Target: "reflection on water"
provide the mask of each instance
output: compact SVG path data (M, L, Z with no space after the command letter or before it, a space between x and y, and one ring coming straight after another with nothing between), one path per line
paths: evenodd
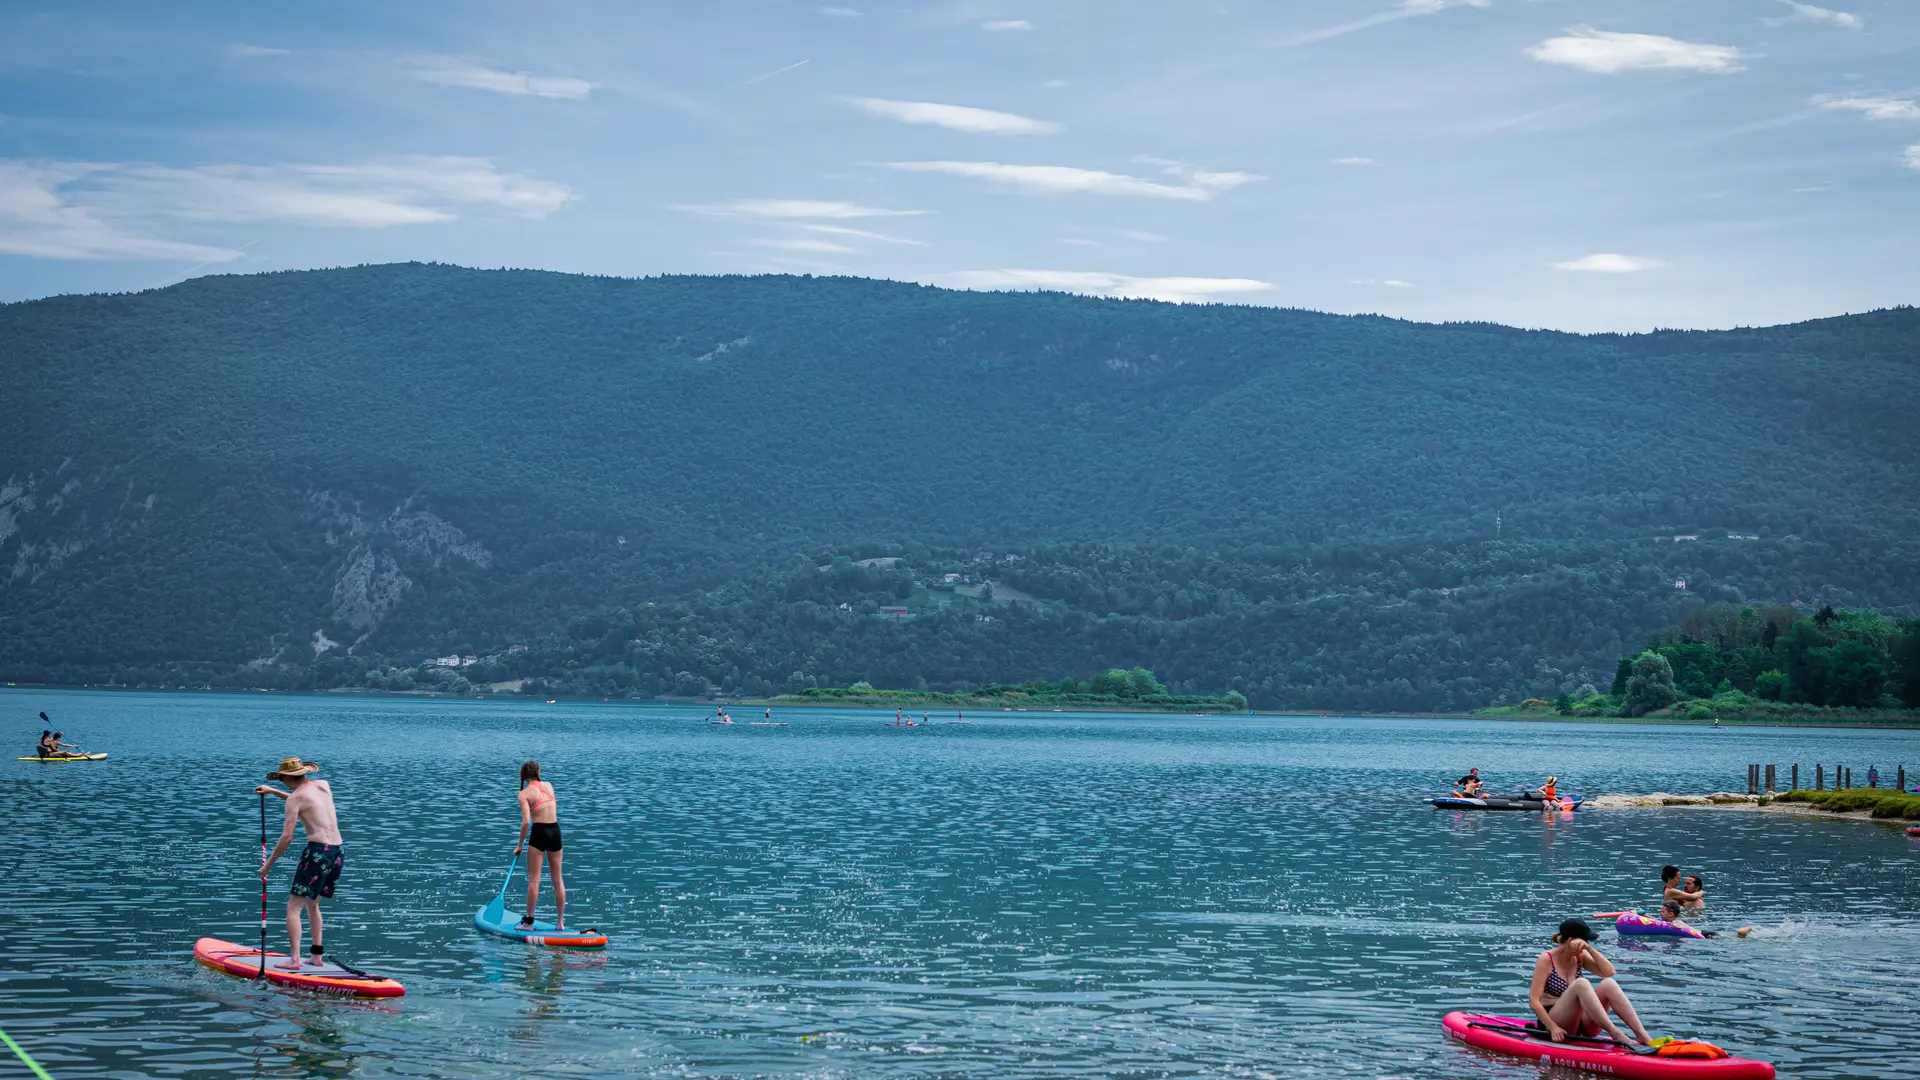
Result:
M661 1076L686 1077L1537 1076L1538 1070L1445 1043L1437 1019L1451 1007L1519 1012L1532 959L1565 915L1655 906L1662 862L1708 875L1707 928L1758 927L1748 940L1600 942L1656 1031L1700 1034L1807 1078L1897 1074L1920 1053L1913 1023L1915 844L1890 827L1726 811L1671 810L1480 814L1433 810L1420 801L1473 764L1509 791L1555 773L1570 792L1731 788L1751 761L1920 763L1920 736L1902 732L1674 729L1450 722L991 716L971 725L888 730L879 714L794 711L789 728L712 727L701 710L369 699L0 692L0 716L48 712L115 755L97 767L0 763L10 844L0 845L0 1023L60 1077ZM306 997L208 972L187 957L202 933L249 941L258 932L257 811L249 789L275 760L294 753L321 761L337 792L351 857L327 919L329 952L407 983L408 997L382 1005ZM471 912L495 892L517 829L515 768L531 756L558 785L568 845L569 917L614 935L604 954L531 949L474 932Z

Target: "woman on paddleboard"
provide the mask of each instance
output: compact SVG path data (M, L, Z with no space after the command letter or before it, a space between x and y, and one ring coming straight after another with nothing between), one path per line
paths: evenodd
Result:
M522 927L533 927L543 860L548 864L556 905L555 929L564 929L566 894L562 876L562 836L557 820L557 801L552 785L540 779L540 767L536 761L528 760L520 768L520 790L517 798L523 816L514 855L526 850L528 887L525 914L521 922Z
M1538 955L1529 990L1529 1005L1554 1042L1564 1042L1568 1036L1590 1036L1603 1032L1622 1044L1630 1041L1608 1015L1611 1010L1633 1030L1634 1040L1643 1045L1651 1041L1626 995L1614 978L1615 967L1592 947L1593 931L1583 919L1571 918L1564 921L1553 938L1554 947ZM1583 970L1601 977L1597 986L1582 976Z

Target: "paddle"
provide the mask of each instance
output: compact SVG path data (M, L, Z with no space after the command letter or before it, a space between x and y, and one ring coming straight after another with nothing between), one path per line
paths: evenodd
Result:
M486 918L496 925L503 924L505 917L505 894L514 872L519 862L518 852L510 858L508 870L498 893L483 910Z
M260 825L261 891L260 924L260 968L259 977L264 979L266 974L267 958L268 906L268 885L264 869L267 857L267 839L265 805L265 793L258 794Z
M1549 1032L1535 1025L1516 1026L1509 1024L1492 1024L1468 1020L1468 1026L1510 1034L1515 1034L1549 1042L1553 1041ZM1616 1047L1626 1052L1643 1055L1656 1053L1655 1048L1620 1042L1614 1039L1589 1037L1566 1032L1565 1041L1608 1047Z

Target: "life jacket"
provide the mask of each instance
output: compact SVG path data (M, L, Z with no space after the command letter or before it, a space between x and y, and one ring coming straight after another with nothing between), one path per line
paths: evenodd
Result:
M1656 1049L1655 1056L1703 1059L1715 1059L1727 1057L1729 1052L1713 1044L1702 1041L1674 1039L1666 1041Z

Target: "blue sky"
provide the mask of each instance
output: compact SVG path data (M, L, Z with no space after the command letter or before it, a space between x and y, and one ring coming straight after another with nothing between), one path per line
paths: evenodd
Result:
M1920 300L1920 4L1909 0L1644 0L1274 0L1270 2L632 3L63 3L0 9L0 299L155 287L193 276L413 259L623 275L780 272L874 276L974 288L1060 288L1102 295L1217 300L1587 330L1775 323Z

